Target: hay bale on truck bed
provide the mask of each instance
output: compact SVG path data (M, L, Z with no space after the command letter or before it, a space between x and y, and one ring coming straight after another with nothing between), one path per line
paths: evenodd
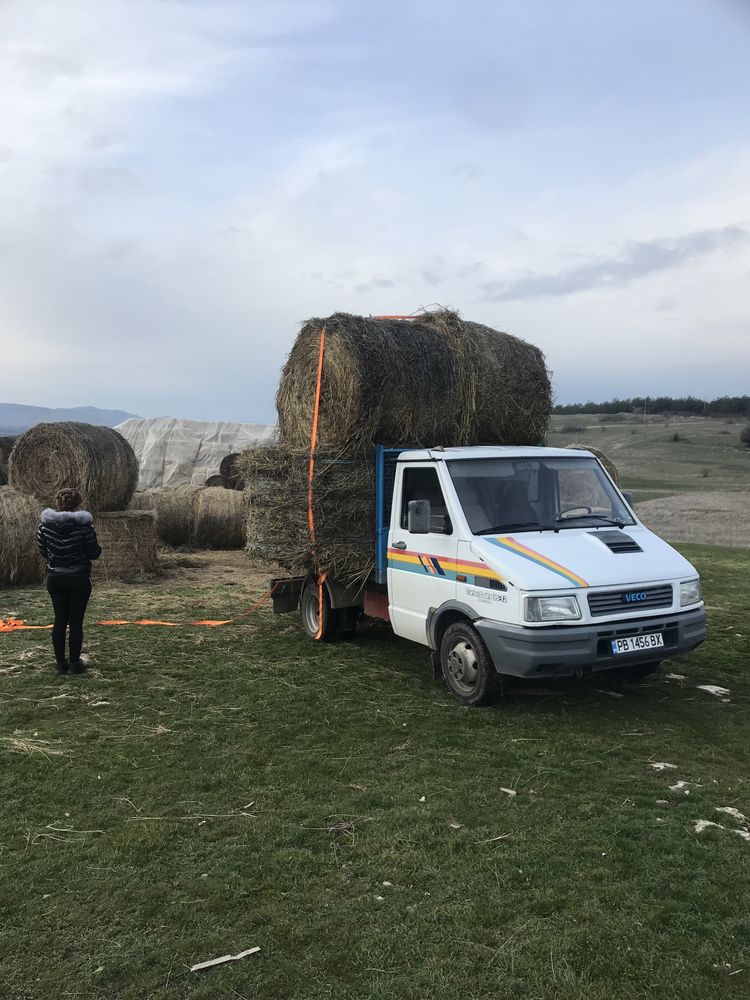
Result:
M152 511L126 510L114 512L102 512L97 515L94 524L102 550L102 556L92 564L92 578L133 582L155 574L158 570L157 541L155 517Z
M45 572L44 562L39 555L36 543L36 531L42 506L32 498L9 487L0 487L0 585L17 585L36 584L43 580Z
M309 453L279 445L252 448L242 453L239 466L247 484L244 493L247 516L247 553L250 558L265 563L274 563L294 574L306 574L321 567L344 583L364 582L374 568L374 464L369 461L353 459L343 460L317 454L313 482L313 510L315 526L315 548L311 554L308 518L308 483Z
M196 492L194 499L192 543L197 547L216 549L239 549L245 545L245 514L242 494L236 491L219 487L207 487Z
M93 511L123 510L128 504L135 490L138 478L138 464L132 448L119 433L109 427L99 427L77 422L40 423L25 433L16 443L10 458L9 476L11 485L22 492L32 495L43 504L54 506L57 492L63 488L76 488L82 493L84 506Z
M337 313L327 319L311 319L304 324L283 369L277 396L281 441L293 448L309 448L321 332L325 324L326 335L319 419L319 449L332 456L344 450L369 457L376 442L405 447L486 444L542 444L551 411L551 388L543 354L538 348L510 335L461 319L457 313L444 310L420 314L415 320L387 320Z

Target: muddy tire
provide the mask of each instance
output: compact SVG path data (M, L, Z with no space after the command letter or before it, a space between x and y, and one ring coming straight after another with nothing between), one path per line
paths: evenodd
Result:
M487 705L497 700L502 690L501 679L494 667L485 643L474 627L468 622L455 622L446 629L440 644L440 659L444 681L452 695L463 704L474 707Z

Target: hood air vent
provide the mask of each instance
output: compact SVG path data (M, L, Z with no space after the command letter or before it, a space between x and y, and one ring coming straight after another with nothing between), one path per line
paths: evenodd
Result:
M609 548L612 552L617 554L624 553L639 552L643 551L636 541L621 530L613 531L605 531L589 532L590 535L600 541Z

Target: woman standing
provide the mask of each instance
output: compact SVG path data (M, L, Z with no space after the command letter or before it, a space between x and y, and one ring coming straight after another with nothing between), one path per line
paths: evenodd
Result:
M83 637L83 620L92 589L91 578L91 561L99 558L101 551L93 525L92 514L81 509L82 496L76 489L63 489L57 495L57 511L50 508L43 510L37 533L37 543L41 554L47 563L47 587L53 606L55 617L52 633L52 640L56 662L56 674L81 673L85 668L80 659ZM66 632L69 627L69 662L65 656Z

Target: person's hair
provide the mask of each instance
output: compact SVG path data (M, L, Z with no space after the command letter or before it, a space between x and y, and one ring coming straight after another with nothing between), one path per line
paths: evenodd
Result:
M76 489L66 488L68 489L61 489L57 494L57 505L59 511L73 512L79 509L82 503L82 494Z

